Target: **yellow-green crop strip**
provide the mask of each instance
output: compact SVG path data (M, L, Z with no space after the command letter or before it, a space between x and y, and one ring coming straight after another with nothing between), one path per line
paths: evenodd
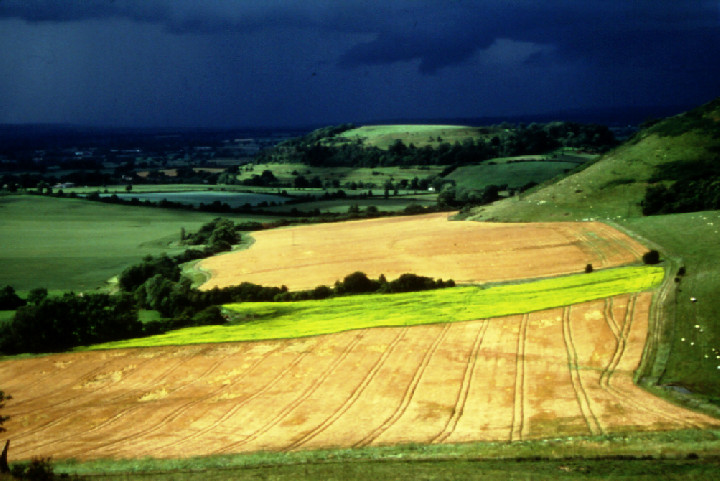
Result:
M518 314L574 304L627 293L645 291L657 286L663 279L664 271L661 267L637 266L596 271L589 274L582 274L488 287L468 286L410 293L361 295L314 301L280 302L251 302L225 305L225 309L248 321L236 324L185 328L154 336L96 345L92 349L100 349L264 340L310 336L359 329L386 326L402 326L464 321Z

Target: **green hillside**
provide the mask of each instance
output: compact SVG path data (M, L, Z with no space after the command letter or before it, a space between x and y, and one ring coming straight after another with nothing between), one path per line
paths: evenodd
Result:
M474 209L468 217L472 220L523 221L601 219L618 219L642 215L642 206L648 187L659 182L671 183L683 173L707 171L708 161L717 165L720 154L720 98L699 108L665 120L643 130L627 142L608 153L581 171L549 185L538 188L524 194Z
M671 274L663 295L658 297L659 317L654 329L659 337L648 344L645 361L638 375L642 383L649 386L663 386L657 392L696 407L705 407L717 415L720 404L720 296L720 210L643 216L643 207L648 189L666 189L665 207L671 212L685 212L698 205L697 201L714 202L712 189L720 187L720 98L692 111L655 123L581 171L514 197L473 209L468 217L472 220L500 222L598 219L612 222L659 250Z

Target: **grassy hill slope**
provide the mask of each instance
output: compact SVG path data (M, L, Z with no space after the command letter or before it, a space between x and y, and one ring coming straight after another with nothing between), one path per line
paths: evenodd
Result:
M407 145L411 143L418 147L428 146L436 148L443 142L451 143L462 142L468 139L484 138L493 133L498 133L501 129L497 128L461 126L455 125L371 125L354 128L341 133L334 139L335 143L350 140L361 141L364 145L377 147L385 150L398 140Z
M647 190L658 170L679 162L692 169L692 163L700 163L717 158L720 153L720 98L695 110L664 120L642 131L630 140L602 157L581 171L549 185L540 187L522 195L497 202L491 205L474 209L468 217L472 220L522 221L579 220L587 218L600 219L614 219L639 216L642 212L641 203Z
M548 185L540 186L519 197L510 198L471 211L469 218L473 220L520 221L576 220L589 219L609 220L658 247L673 276L684 266L685 274L670 279L669 287L660 299L659 343L652 350L641 374L645 384L665 386L667 395L685 393L677 399L699 407L711 405L720 406L720 299L717 295L720 289L720 211L713 211L643 217L641 203L649 186L658 183L670 184L683 177L682 169L702 171L704 165L720 162L720 98L697 109L662 121L644 130L585 169ZM676 177L666 175L675 172Z

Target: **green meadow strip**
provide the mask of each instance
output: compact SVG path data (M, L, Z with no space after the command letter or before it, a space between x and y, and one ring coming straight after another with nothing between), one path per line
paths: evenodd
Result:
M538 311L628 293L648 290L658 285L665 275L662 267L637 266L596 271L592 273L559 277L521 283L497 285L492 287L470 286L410 293L360 295L315 301L281 302L252 302L224 305L226 309L245 321L237 324L179 329L161 335L96 345L92 349L157 346L223 342L252 341L312 336L366 328L416 325L465 321Z

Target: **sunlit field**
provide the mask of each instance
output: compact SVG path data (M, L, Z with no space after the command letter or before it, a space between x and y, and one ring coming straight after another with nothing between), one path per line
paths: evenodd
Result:
M592 273L561 277L517 284L498 285L493 287L470 286L421 292L384 295L361 295L313 301L283 302L249 302L224 306L241 323L232 325L196 327L178 330L161 335L103 344L93 347L98 349L260 340L305 337L366 328L455 322L524 313L651 289L662 281L664 270L659 267L638 266L597 271Z

